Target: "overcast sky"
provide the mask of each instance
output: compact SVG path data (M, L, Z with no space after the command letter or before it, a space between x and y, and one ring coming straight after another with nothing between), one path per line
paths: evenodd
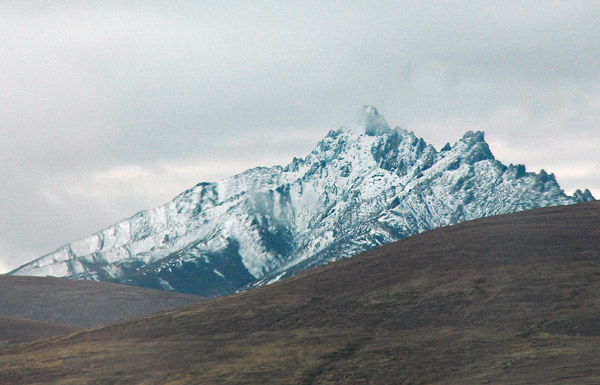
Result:
M204 1L97 1L47 2L0 0L0 272L4 272L119 221L140 210L158 206L200 181L215 181L253 167L288 163L294 156L304 157L329 130L353 122L356 110L364 104L375 104L391 126L407 128L438 148L456 141L468 130L483 130L496 158L505 163L524 163L530 171L553 171L567 194L584 187L600 196L600 1L431 1L427 6L421 1Z

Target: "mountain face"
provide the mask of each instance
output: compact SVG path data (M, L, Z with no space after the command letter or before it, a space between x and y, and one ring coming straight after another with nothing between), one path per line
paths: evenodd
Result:
M353 255L416 233L476 218L546 206L571 204L594 199L588 190L568 196L560 189L553 174L527 172L522 164L506 166L494 159L482 132L468 132L458 141L439 150L402 128L391 129L373 106L365 106L360 130L344 128L329 133L305 159L295 159L286 167L254 168L216 183L202 183L184 192L163 206L142 212L84 239L64 246L11 272L15 275L53 276L121 283L210 296L230 293L248 287L269 284L308 268Z

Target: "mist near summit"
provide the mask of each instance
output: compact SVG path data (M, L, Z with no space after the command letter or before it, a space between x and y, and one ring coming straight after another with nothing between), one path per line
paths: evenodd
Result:
M169 5L159 2L57 2L47 5L25 2L1 2L0 47L2 101L0 111L0 270L4 272L145 209L160 205L201 181L215 181L253 167L288 163L295 157L304 157L329 130L355 123L356 111L364 104L374 104L392 127L401 125L440 149L445 143L457 141L466 131L484 131L495 157L504 163L524 163L530 171L552 171L568 195L578 188L587 188L600 197L600 67L600 4L594 1L580 2L553 1L538 5L519 2L422 2L358 1L342 4L335 2L254 2L243 4L184 1Z

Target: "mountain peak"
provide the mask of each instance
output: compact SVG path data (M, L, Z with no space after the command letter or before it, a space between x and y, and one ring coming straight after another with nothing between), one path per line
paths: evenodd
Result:
M361 108L358 125L330 132L305 159L295 160L286 167L254 168L216 183L198 185L160 207L142 212L84 239L65 246L15 270L11 274L53 276L109 281L210 296L218 295L274 282L308 268L362 252L376 246L427 230L476 218L544 206L568 204L594 199L590 193L578 191L572 196L566 196L550 173L527 173L523 166L505 166L494 159L482 132L468 132L452 146L446 146L439 152L411 132L398 128L392 130L373 105Z
M592 195L589 189L585 189L583 192L579 189L577 189L574 193L573 195L578 202L586 202L595 200L595 199Z
M474 131L476 132L471 131L467 131L463 136L463 141L473 143L481 142L485 142L484 136L484 132L480 131Z
M468 131L462 136L464 137L460 140L466 144L469 151L467 159L470 163L472 163L484 160L491 160L495 159L487 143L484 138L484 133L481 131Z
M373 136L391 132L391 130L389 126L385 120L383 115L380 115L376 107L372 105L364 105L361 109L359 113L359 125L363 128L366 134Z

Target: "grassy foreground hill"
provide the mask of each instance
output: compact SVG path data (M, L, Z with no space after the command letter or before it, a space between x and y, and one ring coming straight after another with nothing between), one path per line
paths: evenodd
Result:
M87 328L138 317L183 306L192 303L202 301L202 297L122 285L48 277L33 277L0 275L0 317L13 317Z
M600 202L548 208L477 220L421 234L299 275L276 284L235 295L213 299L172 311L52 339L0 349L0 377L4 383L110 384L289 384L465 384L469 383L516 384L569 383L574 384L600 384Z

